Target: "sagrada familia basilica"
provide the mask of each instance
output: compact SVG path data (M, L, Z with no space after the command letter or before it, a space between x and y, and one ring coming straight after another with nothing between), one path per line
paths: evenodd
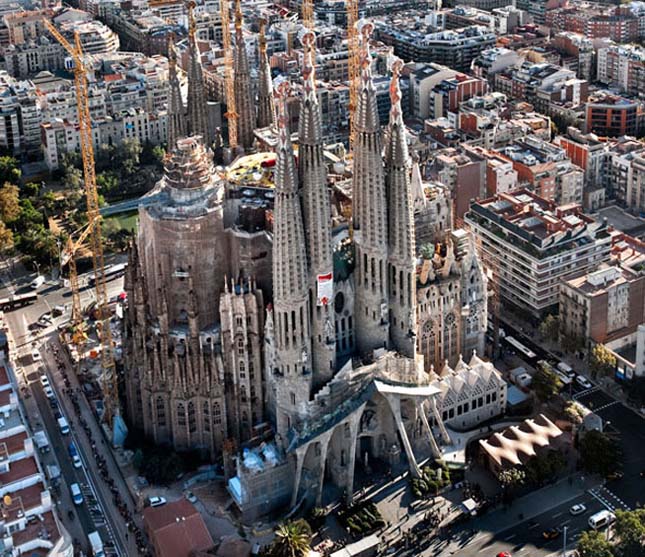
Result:
M129 302L124 337L128 421L155 442L181 450L198 449L214 461L227 462L228 489L245 518L250 520L284 506L322 503L327 485L352 500L355 472L377 462L394 468L406 464L413 475L419 473L418 458L441 454L441 445L451 443L449 427L465 428L503 412L506 385L492 365L482 360L487 319L486 279L467 231L435 225L440 215L450 215L450 200L440 186L423 182L418 166L412 161L401 110L400 61L392 60L390 124L381 130L371 70L370 23L361 26L360 83L351 163L348 170L352 196L352 222L338 218L325 150L315 76L315 36L309 31L301 35L304 52L296 146L289 128L287 101L297 93L285 78L271 82L266 54L260 56L260 84L252 86L238 3L236 16L237 46L235 56L238 137L245 151L226 168L215 167L210 146L215 134L206 120L204 86L194 28L189 37L188 94L185 108L172 54L168 153L163 177L139 209L139 233L130 253L126 284ZM257 152L254 134L259 127L270 129L276 138L274 152ZM425 246L416 246L421 229Z

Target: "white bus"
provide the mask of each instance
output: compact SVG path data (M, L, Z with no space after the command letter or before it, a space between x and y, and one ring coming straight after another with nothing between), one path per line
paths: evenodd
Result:
M528 361L533 361L537 359L537 355L527 347L512 336L506 336L503 340L506 344L516 351Z

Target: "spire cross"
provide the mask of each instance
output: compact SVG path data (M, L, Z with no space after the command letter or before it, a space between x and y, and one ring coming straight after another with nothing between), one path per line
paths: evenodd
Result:
M277 118L277 126L279 133L279 148L286 148L289 142L288 131L287 102L291 87L289 81L283 77L279 77L274 80L274 88L276 100Z
M305 97L309 97L315 90L315 62L314 58L315 48L315 32L307 30L301 35L300 40L304 48L304 60L302 73L303 77L305 93Z
M266 53L267 47L265 32L266 25L266 21L263 17L259 21L259 50L261 55L264 55Z
M189 37L191 41L195 38L196 34L196 24L194 14L195 2L196 1L192 0L187 3L188 15L189 33Z
M397 57L393 57L391 64L391 70L392 74L389 89L391 104L391 112L393 119L397 119L401 114L401 104L402 93L401 93L399 80L403 64L402 60Z
M235 26L236 34L241 33L242 29L242 17L241 0L235 0Z
M372 23L362 21L358 23L358 29L361 36L360 59L361 79L363 88L367 87L371 79L371 65L372 59L369 44L370 38L374 28Z

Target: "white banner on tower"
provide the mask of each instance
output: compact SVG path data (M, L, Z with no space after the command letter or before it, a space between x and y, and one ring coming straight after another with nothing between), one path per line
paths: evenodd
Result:
M317 276L317 306L324 306L328 305L331 300L333 296L333 273L332 272L325 274Z

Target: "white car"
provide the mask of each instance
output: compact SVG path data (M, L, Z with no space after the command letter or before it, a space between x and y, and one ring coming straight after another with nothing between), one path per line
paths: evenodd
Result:
M43 388L44 392L48 399L54 399L55 397L54 391L52 389L49 385Z
M38 362L42 360L42 358L40 352L37 350L33 350L31 354L33 362Z
M185 498L190 502L193 504L195 504L198 500L194 493L190 491L187 491L185 494Z
M148 498L148 506L152 507L156 507L164 505L168 501L163 497L157 496L153 496Z
M82 467L82 462L78 454L76 454L71 457L72 459L72 463L75 469L76 467L77 469Z
M40 381L43 388L45 387L49 387L50 385L49 379L48 378L46 374L42 374L40 377Z
M593 387L593 384L585 377L581 375L577 375L576 377L576 381L579 385L585 389L589 389Z
M569 510L570 514L574 516L582 514L587 510L585 505L583 504L575 504Z

